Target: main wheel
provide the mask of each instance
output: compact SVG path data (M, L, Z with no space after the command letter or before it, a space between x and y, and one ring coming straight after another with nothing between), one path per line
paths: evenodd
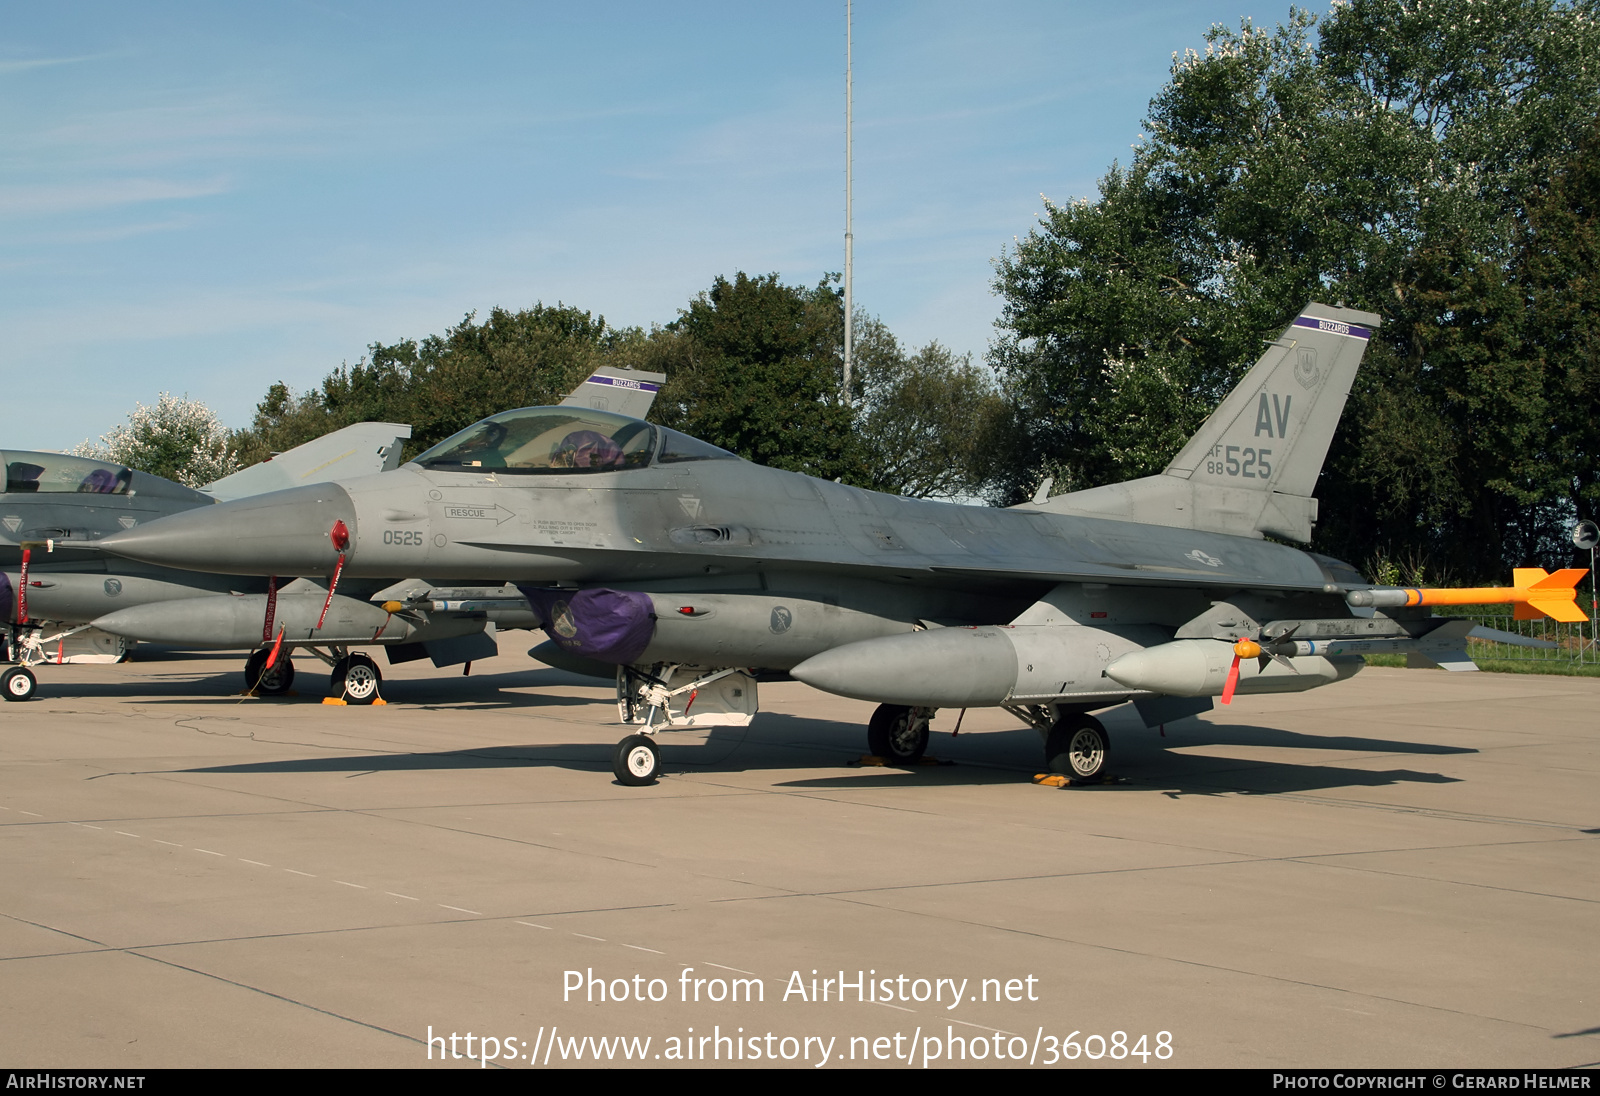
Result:
M1049 771L1079 780L1091 780L1103 775L1109 759L1109 738L1103 725L1091 716L1080 713L1062 715L1052 727L1046 743L1046 764Z
M644 786L656 783L660 767L658 750L653 740L646 735L632 735L620 740L614 754L613 771L619 782L629 786Z
M928 727L930 710L899 705L883 704L875 710L868 724L868 742L871 753L895 764L905 765L914 763L925 754L929 739Z
M36 690L36 678L28 668L20 666L14 666L4 672L0 677L0 691L7 701L22 701L30 699Z
M248 658L245 670L246 691L263 695L282 695L288 692L294 679L294 667L287 653L281 650L277 660L270 670L265 667L270 651L261 649Z
M381 674L375 662L368 656L359 653L346 656L335 664L330 679L330 690L353 704L371 704L378 698Z

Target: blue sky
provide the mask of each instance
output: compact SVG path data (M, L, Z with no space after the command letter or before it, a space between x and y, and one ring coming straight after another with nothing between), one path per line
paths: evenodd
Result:
M440 332L470 311L564 301L623 325L667 322L718 274L778 272L786 282L809 285L842 266L844 0L799 3L286 3L6 3L0 44L0 448L64 448L105 432L164 390L207 402L229 426L243 426L273 380L304 390L368 345ZM982 359L1000 309L991 289L994 257L1038 220L1041 200L1090 196L1113 159L1127 160L1149 100L1166 81L1173 51L1200 47L1212 22L1277 24L1289 6L1247 7L1247 0L1132 3L861 1L855 7L855 300L914 348L934 339Z

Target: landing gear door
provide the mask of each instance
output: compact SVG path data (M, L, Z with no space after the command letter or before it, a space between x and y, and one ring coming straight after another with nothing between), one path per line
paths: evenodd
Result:
M619 667L617 682L618 705L621 722L648 728L747 726L758 710L757 684L754 677L739 669L721 669L680 665L657 665L652 667L634 666Z

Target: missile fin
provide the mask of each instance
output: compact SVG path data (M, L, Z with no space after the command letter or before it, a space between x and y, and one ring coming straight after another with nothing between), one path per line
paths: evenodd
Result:
M1513 568L1513 586L1519 589L1526 589L1534 587L1539 583L1547 580L1551 577L1542 567Z
M1516 619L1537 619L1544 614L1560 622L1577 623L1589 619L1576 604L1576 585L1588 572L1584 568L1567 568L1548 575L1540 568L1522 569L1514 570L1516 586L1528 588L1529 595L1526 607L1519 603L1514 614Z
M1541 613L1561 622L1572 623L1581 623L1589 618L1576 603L1572 592L1567 597L1549 598L1531 597L1527 605L1534 611L1532 615L1537 618Z

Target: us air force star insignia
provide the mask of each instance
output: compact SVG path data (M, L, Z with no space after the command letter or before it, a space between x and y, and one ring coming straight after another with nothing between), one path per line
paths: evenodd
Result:
M1186 554L1186 558L1213 568L1220 567L1223 561L1216 557L1210 555L1199 549L1194 549Z

